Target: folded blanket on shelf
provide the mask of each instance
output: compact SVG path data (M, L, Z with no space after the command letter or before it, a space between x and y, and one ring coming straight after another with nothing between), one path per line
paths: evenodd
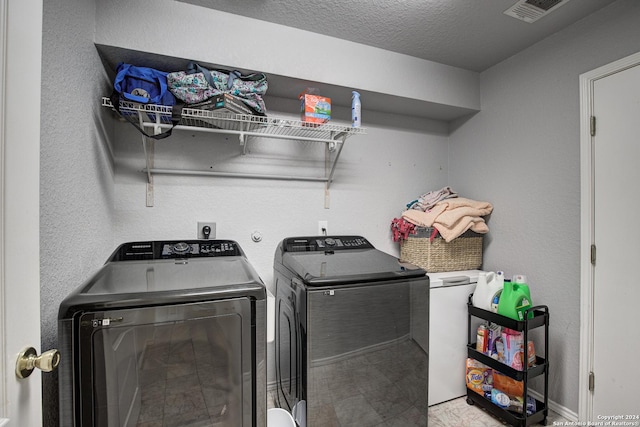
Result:
M462 234L469 229L477 233L484 234L488 232L488 227L482 217L491 213L493 206L489 203L459 197L444 200L436 203L430 211L424 212L418 210L412 209L403 212L402 218L416 225L426 227L435 227L446 242L449 242Z

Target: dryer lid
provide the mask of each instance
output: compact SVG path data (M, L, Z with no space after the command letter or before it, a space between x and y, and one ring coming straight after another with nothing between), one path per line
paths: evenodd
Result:
M410 264L401 263L397 258L374 248L367 240L360 236L321 236L317 237L288 238L283 241L280 247L282 257L281 263L295 274L306 284L310 286L335 286L347 284L394 280L400 280L427 276L425 271Z

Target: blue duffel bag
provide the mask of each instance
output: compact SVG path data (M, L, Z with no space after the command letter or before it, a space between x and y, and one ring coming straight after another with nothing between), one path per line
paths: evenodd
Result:
M155 139L162 139L170 136L174 127L180 123L183 103L177 100L168 89L167 82L167 72L160 71L152 68L136 66L124 63L119 63L116 70L116 76L114 80L111 98L112 104L116 111L147 137ZM121 111L120 101L151 105L170 106L172 111L170 119L171 127L159 133L150 133L142 127L137 113ZM157 115L153 113L148 113L144 115L155 121Z
M123 98L129 101L146 104L151 104L171 106L176 104L176 100L173 94L168 90L167 83L167 72L160 71L152 68L135 66L130 64L120 63L117 68L114 83L114 90Z

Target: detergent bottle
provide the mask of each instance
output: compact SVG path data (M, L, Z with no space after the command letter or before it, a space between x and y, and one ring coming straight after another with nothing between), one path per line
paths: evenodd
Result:
M502 291L503 285L501 281L496 279L496 272L480 272L478 278L474 293L472 297L472 304L478 308L489 311L491 310L491 304L496 294Z
M497 313L498 309L499 301L500 296L504 287L504 272L498 270L495 275L496 284L495 287L500 289L494 294L491 302L490 311Z
M533 306L528 285L526 283L526 276L522 275L515 275L510 282L504 282L504 288L500 296L498 306L498 314L520 321L524 320L524 311ZM533 312L529 312L529 318L533 318Z

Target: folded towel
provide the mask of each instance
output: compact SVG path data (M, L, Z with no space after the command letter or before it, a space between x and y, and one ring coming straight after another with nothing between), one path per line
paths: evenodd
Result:
M416 210L410 210L403 212L402 217L408 221L419 226L428 227L435 227L447 243L459 236L466 231L470 229L475 232L483 234L488 232L488 227L481 217L490 214L493 208L492 204L485 202L477 201L465 198L454 198L437 202L429 212L423 212Z
M454 190L447 186L439 190L435 191L431 191L420 196L420 198L409 205L408 208L420 210L425 211L430 210L434 205L440 201L451 198L455 198L459 196Z

